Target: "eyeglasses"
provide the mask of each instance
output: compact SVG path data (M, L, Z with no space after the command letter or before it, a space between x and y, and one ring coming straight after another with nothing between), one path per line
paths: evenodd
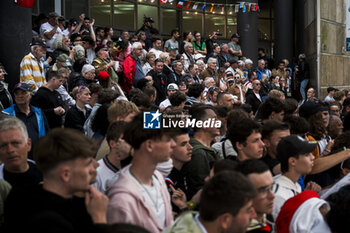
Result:
M253 84L259 86L262 84L258 83Z
M270 192L273 192L273 188L274 189L276 185L275 183L269 186L262 187L257 190L258 192L258 196L261 198L266 198Z

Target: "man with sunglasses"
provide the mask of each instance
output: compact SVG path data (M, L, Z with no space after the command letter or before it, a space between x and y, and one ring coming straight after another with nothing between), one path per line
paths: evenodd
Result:
M259 93L261 88L261 84L259 80L255 80L252 82L252 86L253 88L248 90L246 96L246 103L251 105L254 113L255 114L259 107L262 102L262 99Z
M242 162L237 165L236 170L240 172L246 176L252 183L255 187L258 192L256 196L253 200L253 207L256 213L256 217L252 219L252 220L247 230L247 232L251 233L264 232L264 233L271 232L273 223L270 219L272 220L271 214L272 214L275 196L272 190L274 183L272 175L267 165L263 162L259 160L255 159L250 159Z

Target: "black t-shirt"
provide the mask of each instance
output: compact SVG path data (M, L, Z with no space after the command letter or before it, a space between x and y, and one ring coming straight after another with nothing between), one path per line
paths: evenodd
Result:
M279 161L278 160L271 157L270 155L266 154L265 156L260 159L267 164L272 174L275 175L273 172L273 168L278 164L279 164Z
M37 185L42 181L43 181L42 173L38 170L35 164L31 162L28 162L29 166L29 168L26 172L22 173L12 173L3 169L4 178L7 182L11 184L12 187L18 186L23 187L31 186L33 185Z
M175 189L176 189L180 188L186 195L187 199L189 198L187 189L188 190L186 178L182 172L177 170L175 167L174 167L171 172L165 180L169 191L170 195L172 195L172 191L170 187L171 184ZM180 210L177 206L172 203L172 208L174 212L180 212Z

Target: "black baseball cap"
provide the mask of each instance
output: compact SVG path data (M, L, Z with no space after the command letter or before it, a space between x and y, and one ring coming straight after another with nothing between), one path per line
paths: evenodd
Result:
M33 38L32 42L31 42L30 46L38 45L43 47L46 48L46 44L44 40L40 38Z
M287 158L296 156L306 154L313 152L316 148L317 146L317 142L315 141L307 141L303 138L300 136L295 135L291 135L289 136L283 137L280 141L277 146L277 157L280 158Z
M234 33L231 37L231 39L234 38L240 38L240 37L238 33Z
M149 22L154 23L153 19L151 18L153 17L145 17L144 20L144 22Z
M302 105L300 106L299 111L299 115L302 117L306 118L306 119L315 114L318 112L323 111L327 111L329 110L328 107L324 106L321 104L317 102L313 101L307 101Z
M16 84L13 90L13 93L17 90L19 89L30 92L31 90L29 84L23 82L19 82L21 83Z

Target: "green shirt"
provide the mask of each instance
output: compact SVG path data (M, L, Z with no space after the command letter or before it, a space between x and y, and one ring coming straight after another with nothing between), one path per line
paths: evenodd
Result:
M195 50L199 50L204 51L205 48L206 50L206 46L205 42L201 42L201 44L199 44L196 42L192 42L193 46Z

